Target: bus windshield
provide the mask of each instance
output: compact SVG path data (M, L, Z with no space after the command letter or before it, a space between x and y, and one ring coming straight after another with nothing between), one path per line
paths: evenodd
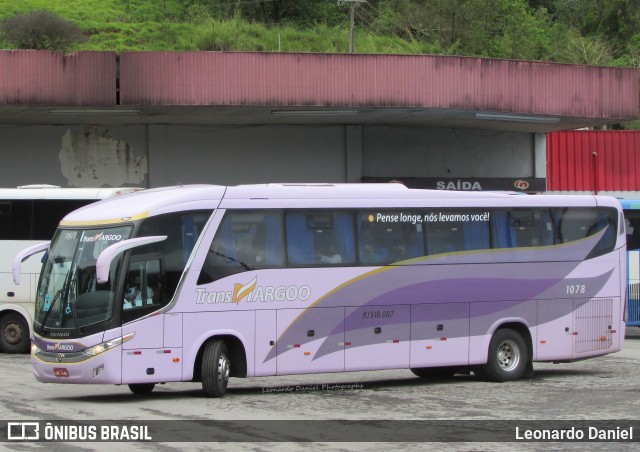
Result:
M48 257L43 267L36 298L35 323L43 328L56 329L75 330L108 320L113 316L115 284L114 278L103 284L98 284L96 278L96 262L100 253L110 245L128 239L132 230L132 226L120 226L122 227L74 230L70 229L59 229L52 240ZM120 261L115 261L113 269L118 267Z

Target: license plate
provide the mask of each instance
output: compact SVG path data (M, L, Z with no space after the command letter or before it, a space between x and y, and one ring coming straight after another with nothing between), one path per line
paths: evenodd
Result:
M55 377L67 377L69 376L68 371L66 368L54 368L53 372Z

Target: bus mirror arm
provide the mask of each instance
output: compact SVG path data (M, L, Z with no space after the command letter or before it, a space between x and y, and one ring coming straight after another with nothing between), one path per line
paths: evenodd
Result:
M104 283L108 281L109 271L112 262L118 254L130 249L149 244L162 241L167 239L167 236L149 236L125 240L112 245L103 250L98 257L96 264L96 277L97 283Z
M45 242L30 247L25 249L18 253L14 259L12 268L14 284L20 285L21 281L21 263L33 255L46 250L49 248L50 242Z

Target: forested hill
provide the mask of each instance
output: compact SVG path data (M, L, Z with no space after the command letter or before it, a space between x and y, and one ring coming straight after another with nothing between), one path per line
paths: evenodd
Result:
M63 51L88 50L208 50L290 52L348 52L350 20L352 8L355 27L355 53L440 54L551 61L594 65L640 67L640 0L266 0L0 0L0 17L3 21L0 42L3 48L46 48L51 45L52 39L26 42L15 39L16 26L23 33L46 30L50 24L41 22L28 23L29 13L44 10L77 28L80 32L62 46Z

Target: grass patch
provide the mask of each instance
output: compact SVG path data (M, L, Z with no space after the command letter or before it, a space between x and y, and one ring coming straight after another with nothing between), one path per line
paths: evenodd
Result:
M140 51L185 50L290 52L345 53L349 51L349 33L346 25L336 27L320 24L308 29L300 29L290 25L272 26L256 23L250 23L237 18L222 20L211 16L211 12L199 6L184 7L180 0L0 0L0 20L21 13L45 9L81 27L88 40L69 49L69 51L87 50L100 51ZM356 53L431 53L435 50L428 45L404 41L396 36L387 36L356 30ZM0 41L4 48L12 48L8 43Z

